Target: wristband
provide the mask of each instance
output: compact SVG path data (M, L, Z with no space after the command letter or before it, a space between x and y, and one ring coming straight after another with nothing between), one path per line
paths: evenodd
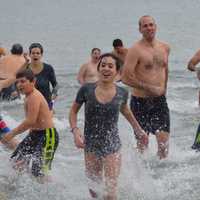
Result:
M70 128L72 129L69 131L73 133L75 129L78 129L78 127L74 126L76 127Z

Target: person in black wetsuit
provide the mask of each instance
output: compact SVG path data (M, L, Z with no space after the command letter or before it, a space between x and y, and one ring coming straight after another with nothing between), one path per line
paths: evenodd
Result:
M42 94L45 98L49 106L50 110L54 109L53 108L53 102L56 98L57 96L58 86L54 69L51 65L44 63L41 61L43 53L43 48L41 44L39 43L32 43L29 48L29 52L31 60L31 61L26 67L31 69L33 72L36 78L36 87ZM52 89L51 91L50 85L51 83Z
M100 183L105 180L106 192L104 195L104 199L111 199L113 200L117 198L117 180L120 172L121 160L120 147L121 149L121 143L118 131L118 125L119 112L121 112L129 122L135 131L136 136L140 139L142 143L148 143L147 134L143 131L130 110L127 105L128 93L124 88L120 87L115 84L115 79L119 72L120 68L120 63L116 56L110 53L101 55L97 68L99 76L99 81L95 83L88 83L82 86L79 90L76 98L71 108L69 119L72 133L73 133L75 145L79 148L84 148L85 156L85 160L86 174L88 178L92 183L92 187L88 188L92 197L97 197L98 193L97 192L98 188L91 188L96 184ZM77 124L77 115L83 103L85 106L85 117L84 138ZM105 179L103 177L103 173L105 175Z

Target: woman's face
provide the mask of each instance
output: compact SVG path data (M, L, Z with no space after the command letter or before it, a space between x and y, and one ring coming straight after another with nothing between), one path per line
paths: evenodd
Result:
M109 57L103 57L100 64L98 71L99 73L99 77L100 81L107 82L114 82L115 78L118 73L116 69L116 62L112 57L108 56Z
M36 47L37 48L32 48L30 54L31 61L36 63L41 61L42 55L40 48Z

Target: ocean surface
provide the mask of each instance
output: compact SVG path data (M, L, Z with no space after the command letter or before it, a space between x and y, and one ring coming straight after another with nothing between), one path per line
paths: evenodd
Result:
M140 16L148 14L154 16L158 27L157 37L171 45L171 51L169 62L169 77L167 97L170 110L171 120L170 147L169 157L165 160L160 161L156 156L156 142L154 137L150 136L150 149L141 157L135 150L136 142L129 125L122 116L120 116L119 127L122 144L122 153L123 161L121 174L119 180L119 189L118 194L119 200L200 200L200 153L190 150L200 118L200 110L198 106L198 94L199 84L195 74L187 71L187 62L200 46L200 25L199 21L200 15L200 0L167 0L106 0L59 0L55 1L45 0L20 0L16 1L10 0L5 1L0 0L0 21L1 33L0 44L9 50L13 43L22 43L26 52L31 42L40 42L44 47L44 61L53 65L60 85L59 97L55 104L56 113L54 117L55 124L60 134L60 144L52 168L52 174L53 182L46 184L39 184L27 174L15 174L9 161L10 151L0 145L0 200L86 200L90 199L87 188L87 183L84 172L83 151L75 148L69 126L68 119L69 109L79 87L75 77L80 66L89 59L90 50L94 47L99 47L104 52L112 51L112 39L121 38L124 42L125 47L130 47L140 36L138 29L138 20ZM24 119L23 104L22 99L12 102L0 102L0 110L2 115L12 129ZM83 128L83 108L79 115L79 126ZM20 141L26 134L25 133L19 136Z

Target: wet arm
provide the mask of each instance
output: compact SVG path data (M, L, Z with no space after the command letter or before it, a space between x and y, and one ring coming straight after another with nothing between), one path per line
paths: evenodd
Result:
M139 61L139 56L137 51L133 49L130 49L128 52L124 65L122 69L122 75L121 79L123 83L132 87L140 89L149 90L149 84L147 84L142 80L138 79L137 75L136 74L136 66L138 65Z
M85 82L85 78L86 70L86 66L84 65L82 65L78 73L77 78L78 81L82 86Z
M70 110L69 117L69 121L71 129L75 129L73 128L77 127L77 115L81 107L81 105L76 103L77 102L73 102L73 104Z
M170 52L170 48L171 47L167 46L167 63L165 73L165 94L167 90L167 85L169 73L168 60L168 59Z
M123 83L132 87L141 88L143 88L143 85L141 83L137 78L135 74L136 74L135 71L136 66L138 63L138 57L136 51L135 52L132 48L128 53L123 67L122 70L122 74L121 79Z
M14 136L24 132L25 131L31 128L36 122L38 117L40 104L40 101L38 101L37 96L32 96L32 97L28 99L26 103L27 107L26 113L26 117L25 119L20 125L13 129L12 130L10 133Z
M55 72L52 66L50 68L49 66L50 72L50 76L49 80L51 84L53 89L52 90L52 97L55 98L59 95L58 94L59 85L58 85L56 77Z
M24 64L20 67L19 71L22 70L27 69L30 63L30 59L28 55L28 53L23 53L24 58L25 60Z
M139 53L134 49L130 49L126 57L124 67L123 65L122 75L121 79L123 83L132 87L139 89L144 90L150 93L150 94L159 96L163 94L164 88L162 88L157 86L151 85L143 80L139 79L136 74L136 67L139 63Z
M121 110L121 112L131 125L134 130L134 132L136 136L141 136L137 134L139 134L144 131L142 129L135 117L131 111L128 107L126 103L125 105L122 106L120 112Z
M78 112L81 107L81 105L75 102L74 102L71 108L69 116L69 120L71 128L71 131L74 137L74 142L77 148L84 148L85 144L84 146L84 139L83 135L81 131L77 126L77 116Z
M0 80L0 91L4 88L6 88L13 84L16 80L16 78L15 77L11 77L5 80Z
M200 61L200 51L199 49L193 57L192 57L188 63L188 64L187 68L191 71L196 71L196 67L195 67Z

